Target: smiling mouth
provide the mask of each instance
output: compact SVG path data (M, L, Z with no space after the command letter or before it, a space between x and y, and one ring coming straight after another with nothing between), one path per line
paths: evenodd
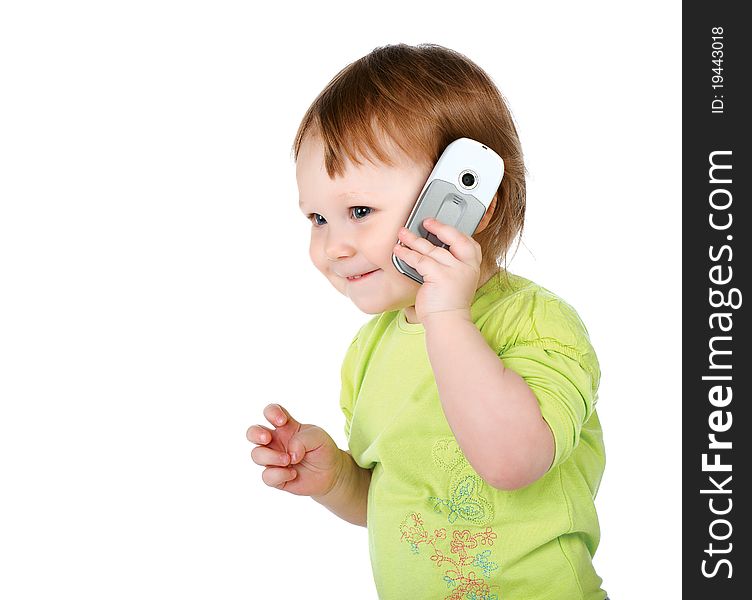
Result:
M345 278L349 281L357 281L361 279L365 278L379 270L380 269L377 269L363 274L351 277L350 277Z

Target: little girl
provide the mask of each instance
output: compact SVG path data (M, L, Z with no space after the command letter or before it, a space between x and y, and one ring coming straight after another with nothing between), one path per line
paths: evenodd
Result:
M594 501L606 462L601 428L595 408L601 371L586 329L574 309L548 290L499 266L523 226L525 209L524 163L516 130L505 101L487 74L465 56L439 45L383 46L342 69L319 95L303 117L293 146L302 213L311 221L310 257L318 270L362 311L375 316L359 329L343 358L341 400L349 449L343 452L322 428L297 422L283 406L269 404L263 412L273 429L257 424L247 430L254 462L265 467L261 477L266 484L294 494L310 496L343 519L368 528L370 554L377 592L382 599L602 600L607 596L591 562L601 537ZM505 161L504 177L492 202L472 238L445 224L427 219L422 225L450 247L438 247L403 228L434 163L448 144L460 137L474 138L496 151ZM416 269L424 279L422 286L396 270L391 259L393 253Z

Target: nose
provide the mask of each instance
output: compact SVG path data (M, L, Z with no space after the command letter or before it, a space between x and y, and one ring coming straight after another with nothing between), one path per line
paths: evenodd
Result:
M325 247L325 251L327 258L331 261L335 261L353 256L355 252L354 246L344 232L335 232L333 227L328 229Z

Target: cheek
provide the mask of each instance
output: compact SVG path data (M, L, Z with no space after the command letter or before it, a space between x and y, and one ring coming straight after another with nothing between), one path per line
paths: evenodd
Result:
M308 250L309 256L312 262L317 269L321 271L325 268L326 262L323 258L320 246L314 239L311 239Z
M394 224L396 223L388 223L381 227L369 237L369 246L372 252L384 258L385 257L390 261L393 248L398 240L397 233L399 229L404 223Z
M309 256L316 269L328 279L332 281L333 285L336 285L333 278L337 278L332 271L332 263L326 255L324 249L320 243L314 240L312 240L309 245Z

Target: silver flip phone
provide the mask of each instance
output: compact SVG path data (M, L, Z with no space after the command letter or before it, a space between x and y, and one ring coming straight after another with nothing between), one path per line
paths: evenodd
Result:
M448 248L436 236L426 231L422 225L424 219L432 217L469 235L473 234L495 195L503 177L504 165L502 158L491 149L479 142L468 138L459 138L448 145L432 170L404 227L427 239L437 246ZM392 261L397 270L422 285L423 279L415 269L393 254Z

